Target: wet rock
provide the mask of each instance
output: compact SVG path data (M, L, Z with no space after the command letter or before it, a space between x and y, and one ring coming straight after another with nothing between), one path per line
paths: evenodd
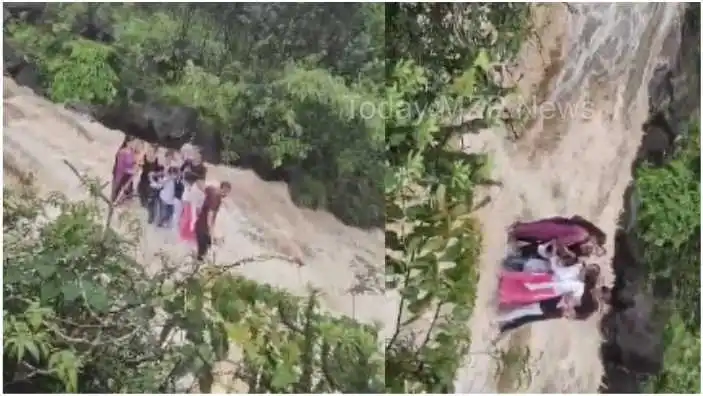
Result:
M678 135L677 131L672 129L670 119L668 119L664 112L658 112L653 115L650 118L643 126L644 133L638 154L639 159L648 161L658 166L663 165L666 159L672 154Z
M616 236L613 264L616 278L613 289L611 310L605 315L601 323L601 328L604 338L601 350L605 373L602 391L606 393L639 393L639 384L648 375L655 374L661 370L663 362L663 353L662 334L664 327L664 320L656 314L654 298L645 289L644 267L633 246L633 242L629 236L620 230Z
M200 148L202 156L207 162L218 163L222 160L221 154L224 147L224 143L220 133L215 128L200 120L197 123L196 131L191 140L193 144Z
M249 152L241 154L237 160L233 161L233 165L244 169L248 169L253 171L265 181L284 181L289 183L297 177L301 175L293 169L286 169L282 167L273 168L265 155L254 148Z
M37 66L29 62L25 56L14 48L10 43L3 39L3 52L4 74L14 78L17 84L28 87L37 93L42 94L41 74Z
M30 23L37 23L41 21L45 14L47 3L34 3L24 2L10 3L6 2L3 3L4 21L6 22L10 19L21 19Z
M3 66L5 75L14 76L21 70L21 68L27 65L27 62L22 54L15 49L6 39L3 39Z
M44 91L42 87L40 70L34 64L28 63L24 65L14 77L15 81L20 85L25 86L31 89L38 94L43 95Z
M75 16L75 18L72 23L71 30L75 33L86 39L108 44L109 44L115 41L113 24L109 19L100 15L97 11L97 7L94 5L88 5L86 11Z
M114 42L115 40L113 29L111 25L98 21L91 21L80 24L74 25L74 31L81 36L86 39L100 42L108 44Z
M112 106L91 106L83 104L75 104L84 114L88 113L97 121L113 129L119 129L132 136L170 148L179 149L184 143L192 143L201 148L205 161L216 163L220 161L221 141L219 134L200 119L196 110L185 106L173 106L151 101L143 103L136 103L120 104Z
M660 65L656 68L648 85L649 105L649 118L643 126L645 133L645 141L641 153L641 159L647 159L652 155L654 161L661 163L672 152L661 146L672 146L680 134L685 132L686 128L685 122L689 119L691 115L698 112L700 108L700 4L686 4L679 35L679 49L668 63Z

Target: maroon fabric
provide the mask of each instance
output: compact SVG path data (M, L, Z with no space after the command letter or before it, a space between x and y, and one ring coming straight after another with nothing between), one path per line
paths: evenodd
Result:
M211 186L208 186L205 190L205 199L197 218L195 225L195 228L204 231L209 232L208 228L207 219L209 212L213 212L214 216L216 216L221 204L221 197L219 188Z
M588 231L578 225L568 224L568 219L556 217L525 223L516 223L511 230L511 236L515 239L522 241L540 243L556 240L558 244L565 246L569 246L583 242L589 237Z

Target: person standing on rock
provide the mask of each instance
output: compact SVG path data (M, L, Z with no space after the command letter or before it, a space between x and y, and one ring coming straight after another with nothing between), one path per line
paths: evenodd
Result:
M192 148L184 153L188 155L180 168L181 174L181 181L183 189L183 193L181 198L182 206L180 213L181 216L189 216L198 205L194 205L189 202L190 190L196 181L206 179L207 169L197 148ZM188 231L181 235L185 241L194 241L194 235L192 229L188 227L191 220L194 221L196 217L190 216L188 220L179 219L179 227ZM198 196L197 191L194 196Z
M171 226L174 212L174 207L177 184L177 180L179 177L179 169L176 167L170 167L167 171L162 187L159 193L160 205L160 213L158 226L162 228L167 228Z
M180 218L179 231L181 240L185 242L196 242L195 231L195 222L204 202L205 196L205 180L201 178L194 181L191 187L186 190L183 195L183 209L181 219Z
M158 146L152 144L145 152L142 161L140 178L137 186L137 190L142 207L148 208L151 202L156 198L150 184L150 177L152 173L163 171L163 166L159 163L157 155Z
M166 175L162 166L158 168L149 173L148 177L149 181L150 197L148 202L147 211L148 216L147 220L148 224L158 223L161 214L161 204L160 193L164 185L166 179Z
M219 187L210 186L205 189L205 198L201 209L197 217L195 224L195 233L197 245L197 249L196 260L202 261L212 245L213 239L213 232L215 223L222 201L231 191L231 184L227 182L222 182Z
M138 141L134 139L125 139L122 146L117 153L116 158L113 175L112 201L114 205L120 205L132 192L132 184L136 168L136 154L138 145Z

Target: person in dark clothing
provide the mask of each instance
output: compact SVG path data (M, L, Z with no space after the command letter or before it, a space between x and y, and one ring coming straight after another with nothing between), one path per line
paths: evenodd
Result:
M195 230L197 246L197 260L202 261L207 253L212 244L212 233L215 221L222 201L231 191L231 184L227 182L222 182L219 187L210 186L205 189L205 198L201 209L195 223Z
M563 297L559 296L540 302L540 306L543 313L539 315L530 315L524 316L506 323L502 323L500 326L500 332L503 333L523 326L530 323L547 320L560 318L563 317L563 311L557 306Z
M164 168L159 162L156 153L157 148L154 144L144 155L140 177L137 187L140 202L143 207L148 208L150 203L154 198L154 193L150 181L151 172L161 172Z

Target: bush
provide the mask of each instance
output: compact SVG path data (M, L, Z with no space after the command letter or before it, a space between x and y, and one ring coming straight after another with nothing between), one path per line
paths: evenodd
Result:
M659 299L659 310L669 318L664 335L665 355L663 372L648 382L648 390L653 393L694 393L700 391L700 189L700 120L693 120L679 142L673 159L661 168L646 164L636 171L636 184L641 203L637 216L636 235L641 242L649 276L649 284Z
M52 78L50 84L50 95L52 100L60 103L71 102L75 103L106 104L110 103L116 98L120 85L119 76L110 63L114 63L115 51L108 46L82 39L64 43L64 49L68 54L64 57L57 57L51 60L48 65L48 71Z

